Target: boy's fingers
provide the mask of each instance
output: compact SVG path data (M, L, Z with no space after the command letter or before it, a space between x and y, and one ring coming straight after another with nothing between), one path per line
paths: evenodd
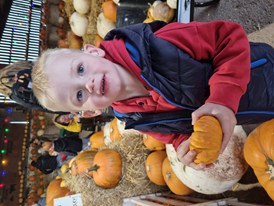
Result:
M184 153L177 152L179 153L177 153L177 157L179 160L179 161L183 163L183 164L188 166L189 165L192 163L194 158L195 158L196 154L197 153L193 150L191 151L190 151L184 154Z
M203 106L201 107L196 110L191 114L192 116L192 125L196 124L195 123L200 117L209 113Z

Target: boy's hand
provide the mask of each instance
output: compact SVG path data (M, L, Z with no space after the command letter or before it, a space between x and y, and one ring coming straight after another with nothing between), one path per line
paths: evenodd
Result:
M221 152L223 152L227 145L233 133L234 128L237 122L236 119L234 112L229 108L225 106L219 104L209 103L205 103L205 104L192 113L192 122L193 126L194 124L199 118L200 117L206 115L210 115L216 117L219 121L221 125L223 132L223 136Z
M52 156L57 156L58 154L59 153L53 150L51 150L50 152L49 150L49 155Z
M23 75L19 76L18 81L18 82L23 83L25 78L28 78L29 76L29 74L25 73Z
M203 163L198 164L194 163L194 160L196 156L196 154L195 150L189 150L189 139L185 140L187 141L184 141L178 146L177 151L177 157L181 163L182 162L185 165L197 170L202 170L211 167L211 165L208 165L208 166Z

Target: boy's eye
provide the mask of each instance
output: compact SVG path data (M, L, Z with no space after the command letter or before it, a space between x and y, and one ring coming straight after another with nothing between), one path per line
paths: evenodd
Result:
M84 69L83 65L81 65L78 67L78 71L77 71L79 75L82 75L84 73Z
M83 95L82 90L79 90L77 93L77 99L80 103L83 99Z

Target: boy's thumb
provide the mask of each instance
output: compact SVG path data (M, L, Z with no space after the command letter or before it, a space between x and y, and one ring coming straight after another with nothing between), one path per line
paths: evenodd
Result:
M196 124L195 123L198 119L199 118L196 112L193 112L192 115L192 125Z

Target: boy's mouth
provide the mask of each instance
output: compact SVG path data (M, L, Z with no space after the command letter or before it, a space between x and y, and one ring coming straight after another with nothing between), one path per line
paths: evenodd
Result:
M104 95L105 91L105 75L104 75L101 82L101 94Z

